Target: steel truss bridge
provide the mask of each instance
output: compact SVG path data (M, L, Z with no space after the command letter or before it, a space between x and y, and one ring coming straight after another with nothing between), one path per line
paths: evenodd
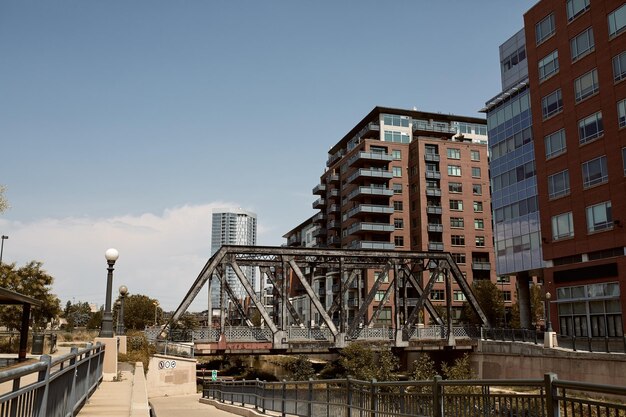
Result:
M381 340L399 348L407 348L414 339L437 339L449 346L454 346L456 338L472 336L465 329L452 326L452 282L456 283L470 305L485 327L491 327L463 275L448 252L378 251L289 247L223 246L207 262L170 320L158 332L158 337L164 338L179 320L205 285L211 286L213 279L219 282L221 304L218 326L195 330L193 337L197 353L211 353L245 351L286 351L341 348L353 340ZM272 308L266 306L255 291L251 280L243 271L260 270L262 282L267 282L273 295ZM306 297L312 311L319 313L321 325L310 328L293 304L293 296ZM331 278L333 282L333 302L326 306L312 287L314 280ZM445 286L445 321L430 300L430 295L435 283L442 278ZM239 299L226 277L228 267L233 271L247 295L246 299ZM391 326L385 327L376 321L388 300L393 305ZM357 288L365 295L360 297L356 306L348 297L348 290ZM372 285L363 285L367 270L381 271L371 279ZM261 326L253 326L251 312L256 310L260 316ZM429 327L418 322L428 316ZM354 313L348 317L349 300ZM209 296L209 317L212 308Z

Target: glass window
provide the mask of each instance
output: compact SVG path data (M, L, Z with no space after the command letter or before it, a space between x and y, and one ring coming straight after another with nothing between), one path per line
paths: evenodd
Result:
M472 162L473 161L480 161L480 152L477 150L471 150L470 152Z
M618 123L620 128L626 126L626 100L621 100L623 101L618 102Z
M402 236L395 236L394 239L394 243L396 247L403 247L404 245L404 237Z
M589 0L567 0L567 13L568 21L571 21L584 12L589 9Z
M402 177L402 168L400 167L392 167L392 173L394 177Z
M603 230L611 229L613 226L613 222L611 212L611 202L607 201L602 203L587 207L586 210L587 220L587 224L588 232L590 233Z
M542 98L542 109L543 119L546 119L559 112L562 111L563 107L561 89L559 89Z
M393 187L394 194L401 194L403 193L402 184L396 183L395 184L394 182Z
M605 155L597 158L587 161L582 164L583 180L583 184L585 188L604 183L608 181L607 159Z
M461 168L460 166L452 165L448 165L447 169L448 171L448 175L451 176L461 176Z
M463 209L463 201L461 200L450 200L449 202L449 206L451 210L462 211Z
M385 125L394 126L408 127L409 125L409 117L407 116L384 114L383 117L383 122Z
M536 32L536 43L539 44L555 33L555 24L554 15L550 13L550 15L546 17L538 23L537 22L535 30Z
M448 148L447 151L447 157L450 159L460 159L460 149L450 148Z
M548 177L548 183L549 199L553 199L569 194L570 190L569 175L568 170L565 170L549 176Z
M438 153L438 146L436 145L425 145L425 153L429 155L437 155Z
M393 203L394 211L403 211L403 202L401 201L394 201Z
M382 291L380 290L375 293L375 295L374 300L379 302L383 300L385 297L385 295L386 291L382 290Z
M539 80L542 81L559 71L558 54L558 50L555 50L539 61L538 65L539 71Z
M598 112L579 121L579 143L583 144L599 137L603 134L603 130L602 113Z
M402 218L394 218L394 225L395 229L403 229L404 225L403 220Z
M592 28L589 28L584 31L572 39L570 43L571 49L572 60L575 61L594 49L594 40Z
M624 176L626 176L626 147L625 147L623 148L622 149L623 166L624 170Z
M479 201L475 201L474 200L473 205L474 212L483 212L483 203Z
M466 262L466 255L463 253L451 253L451 255L454 261L458 264L465 264Z
M594 67L594 69L580 77L576 79L574 84L575 92L575 97L577 103L592 95L596 93L599 89L597 70Z
M407 133L396 131L385 131L384 134L384 141L388 142L405 143L410 143L410 137Z
M476 236L475 239L475 243L477 247L484 247L485 245L485 237L483 236Z
M449 192L452 193L462 193L462 184L460 183L452 182L450 183L449 184Z
M553 240L557 240L574 236L574 230L572 212L569 212L558 215L552 217L552 234Z
M473 184L472 187L473 191L473 195L482 195L482 185L480 184Z
M461 246L465 245L465 239L464 235L451 235L451 244L454 246Z
M621 33L626 26L626 3L608 15L609 36L611 37Z
M614 81L618 81L626 78L626 52L623 52L613 58L613 65Z
M392 150L392 156L394 160L400 160L401 158L401 151L399 150Z
M452 228L464 228L464 218L460 217L451 217L450 219L450 223Z
M545 137L545 146L546 158L551 158L566 152L566 140L564 128L560 130Z
M476 230L483 230L484 228L484 219L475 219L474 222L474 226Z
M481 168L479 167L473 167L471 168L472 172L472 177L475 178L480 178L481 176Z

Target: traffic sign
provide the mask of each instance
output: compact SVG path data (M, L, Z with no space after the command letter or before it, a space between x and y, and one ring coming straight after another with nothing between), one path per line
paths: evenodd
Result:
M212 370L212 376L211 374L212 381L216 381L217 379L217 370Z

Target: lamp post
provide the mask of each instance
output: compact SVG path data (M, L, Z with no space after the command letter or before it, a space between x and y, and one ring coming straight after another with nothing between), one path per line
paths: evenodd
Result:
M3 235L1 236L0 253L0 266L2 263L2 258L3 252L4 240L8 239L9 237L5 235Z
M155 307L154 325L156 328L157 324L157 317L158 305L159 305L158 301L154 301L153 303Z
M120 301L120 307L118 313L118 318L117 335L125 335L124 318L124 306L125 298L128 292L127 286L123 285L119 287Z
M103 316L101 328L99 336L105 338L109 338L113 337L113 328L111 308L111 296L114 265L119 256L119 252L115 248L110 248L105 253L105 257L107 261L108 267L106 294L105 305L105 309Z
M550 292L546 292L545 295L547 309L546 324L546 331L548 332L552 332L553 330L551 325L550 316L550 302L551 296Z

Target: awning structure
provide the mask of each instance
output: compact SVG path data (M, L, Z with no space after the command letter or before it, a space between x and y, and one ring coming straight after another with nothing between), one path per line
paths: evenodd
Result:
M24 360L26 356L28 336L29 322L31 306L41 306L41 301L35 299L8 289L0 287L0 305L23 305L22 314L22 318L20 332L20 341L18 357L19 360Z

